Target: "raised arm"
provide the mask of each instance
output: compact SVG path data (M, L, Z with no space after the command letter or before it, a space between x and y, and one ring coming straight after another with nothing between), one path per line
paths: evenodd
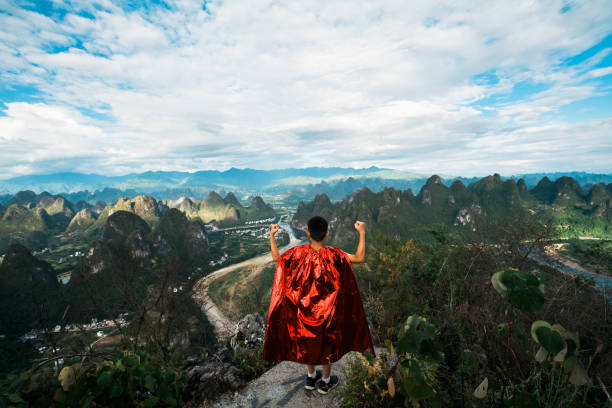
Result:
M279 228L278 224L272 224L270 228L270 238L271 254L274 261L277 261L280 255L275 241L275 234L279 229Z
M352 263L359 263L364 262L365 256L365 223L358 221L357 220L354 226L359 233L359 242L357 250L355 254L348 254L349 258Z

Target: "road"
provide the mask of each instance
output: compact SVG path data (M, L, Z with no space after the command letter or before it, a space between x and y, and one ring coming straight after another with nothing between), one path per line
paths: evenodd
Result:
M216 335L219 340L226 339L232 336L235 331L236 322L231 322L219 309L210 298L208 294L208 287L214 281L235 270L254 266L258 266L272 262L271 252L269 252L249 259L217 270L199 279L193 287L193 299L198 303L212 325L214 326ZM290 243L286 246L280 249L280 253L303 242L296 238L288 223L281 221L279 224L282 229L288 232L290 239Z

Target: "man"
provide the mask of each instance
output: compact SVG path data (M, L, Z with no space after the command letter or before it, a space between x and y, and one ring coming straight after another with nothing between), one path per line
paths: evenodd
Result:
M280 256L274 237L279 225L271 225L270 241L273 258L277 263L268 315L264 348L264 359L271 361L293 361L306 364L308 372L305 389L312 390L318 384L318 393L325 394L338 384L338 376L331 375L331 364L350 351L374 351L372 341L352 267L352 263L364 262L365 253L365 223L358 221L354 225L359 234L359 244L355 254L348 254L337 248L325 246L323 242L329 235L327 220L315 215L309 220L307 234L311 243L291 248ZM315 365L322 365L323 373L315 371Z

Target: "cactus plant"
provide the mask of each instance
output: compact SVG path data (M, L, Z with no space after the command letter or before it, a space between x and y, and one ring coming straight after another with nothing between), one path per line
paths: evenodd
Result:
M496 291L507 297L509 303L513 306L524 312L535 312L543 305L545 300L539 280L533 273L527 274L511 268L495 273L491 278L492 284Z
M541 346L535 356L536 361L541 363L551 357L553 362L558 363L570 374L569 381L573 384L579 386L587 384L590 380L586 370L579 361L578 356L580 344L578 335L565 329L562 325L558 324L551 325L545 321L539 320L534 322L531 327L531 334L535 341Z

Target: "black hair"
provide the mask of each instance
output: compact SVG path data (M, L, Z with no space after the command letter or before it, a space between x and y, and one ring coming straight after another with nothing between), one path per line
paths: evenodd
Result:
M319 242L323 241L328 230L328 224L326 220L322 217L318 216L313 216L315 217L310 218L307 224L310 235L313 240Z

